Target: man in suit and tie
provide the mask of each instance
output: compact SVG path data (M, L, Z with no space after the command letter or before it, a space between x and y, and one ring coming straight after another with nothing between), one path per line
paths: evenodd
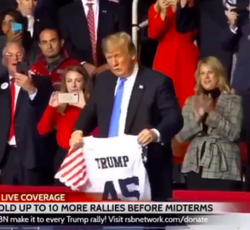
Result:
M126 15L118 1L114 0L76 0L62 8L59 13L59 23L65 44L66 49L68 52L70 57L81 61L85 61L99 67L96 72L97 74L107 69L106 61L101 50L101 42L103 38L110 34L121 31L128 31L130 26L129 22Z
M0 134L0 166L2 183L10 185L38 185L42 184L43 177L41 169L44 165L49 164L43 159L45 158L49 163L52 159L46 158L46 152L42 138L38 135L37 128L37 124L48 102L52 89L52 85L50 88L49 80L26 76L25 74L17 73L17 63L22 61L24 57L24 50L20 43L11 42L7 43L3 51L3 64L7 67L6 72L2 73L0 77L0 107L1 111L0 116L1 123Z
M130 36L124 32L120 32L109 36L103 41L103 52L111 69L97 76L94 90L90 101L82 111L75 125L75 131L72 135L70 143L72 147L76 146L81 143L83 136L88 136L96 126L99 130L99 137L112 137L125 134L134 135L138 135L138 142L144 146L148 146L147 152L148 152L146 167L148 172L152 195L152 200L157 201L167 201L172 195L172 162L171 139L182 129L183 121L180 108L176 98L172 80L168 77L159 72L144 67L137 64L136 50Z
M17 9L27 18L28 22L28 31L29 31L32 38L37 41L40 33L43 29L49 26L57 26L57 18L52 14L55 14L57 8L53 7L53 4L42 7L36 9L37 4L37 0L16 0L17 4Z

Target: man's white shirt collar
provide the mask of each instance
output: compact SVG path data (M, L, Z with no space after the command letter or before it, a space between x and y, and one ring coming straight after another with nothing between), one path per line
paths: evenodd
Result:
M89 2L90 3L93 4L94 7L99 5L99 1L97 0L87 1L89 0L82 0L82 2L85 8Z
M135 81L136 78L139 70L139 67L137 63L136 63L133 70L132 74L128 77L127 76L127 81ZM122 78L118 78L118 81L122 80L120 79Z

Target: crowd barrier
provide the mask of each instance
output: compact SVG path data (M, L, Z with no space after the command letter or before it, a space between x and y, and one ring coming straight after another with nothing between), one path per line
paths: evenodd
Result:
M202 202L250 202L250 193L246 192L229 192L207 191L195 191L179 190L175 190L173 194L173 200L176 201ZM73 193L70 189L62 187L37 187L15 186L6 186L2 185L1 187L0 185L0 193Z

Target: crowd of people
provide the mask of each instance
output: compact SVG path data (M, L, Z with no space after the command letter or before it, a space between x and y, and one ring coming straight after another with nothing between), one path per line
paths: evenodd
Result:
M248 135L248 93L249 89L248 68L248 53L250 28L249 23L249 1L213 0L163 0L145 1L145 5L152 4L147 10L148 26L148 37L159 42L152 66L147 61L153 57L140 57L131 38L131 22L128 18L128 10L131 11L131 1L105 0L80 0L70 1L63 6L56 6L57 1L49 1L55 5L42 5L38 0L18 0L1 12L1 28L0 45L2 62L0 66L0 139L0 167L2 184L13 185L62 185L54 177L70 148L81 144L82 137L88 135L100 137L109 137L124 134L138 135L138 141L143 145L148 145L148 162L146 166L149 176L153 200L163 201L171 197L174 178L173 162L181 165L180 173L187 189L238 191L243 190L243 181L248 186L250 165L248 161L242 159L242 152L247 152ZM60 102L59 98L65 93L77 93L77 101L70 103ZM118 105L120 113L114 110ZM142 44L141 50L145 49Z

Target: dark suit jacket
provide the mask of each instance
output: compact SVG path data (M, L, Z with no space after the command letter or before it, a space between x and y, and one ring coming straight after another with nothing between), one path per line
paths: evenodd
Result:
M44 148L44 140L38 133L37 129L37 125L48 103L50 95L52 91L52 87L49 78L33 76L34 82L38 89L37 94L34 100L32 102L29 98L28 93L21 89L20 90L17 101L15 115L15 133L17 144L18 152L21 153L20 159L24 167L28 169L41 168L45 167L47 163L51 161L48 151ZM7 145L11 122L11 105L10 107L11 99L11 94L9 86L7 89L0 88L0 109L1 107L0 120L2 121L0 125L0 166L3 160ZM0 76L0 85L6 82L9 83L9 76L7 72L6 72Z
M234 74L233 73L232 87L237 91L246 91L250 89L250 80L249 76L250 66L249 67L250 54L249 49L250 51L250 36L249 17L248 13L240 16L238 20L237 26L238 28L236 33L234 33L228 28L221 32L222 34L222 44L224 49L227 50L235 50L237 53L237 59Z
M220 60L224 65L227 70L229 77L231 73L232 57L234 51L228 50L223 50L220 37L221 31L229 27L228 26L227 19L224 12L224 8L222 0L194 0L194 7L189 8L188 6L182 8L178 6L176 14L176 28L179 33L184 33L198 29L198 40L197 40L200 51L200 60L208 56L214 56L220 59Z
M0 14L5 10L11 8L15 8L16 6L16 0L0 0Z
M35 19L34 26L33 39L37 41L42 30L46 29L47 28L58 28L59 30L59 26L57 18L55 15L57 14L57 9L55 8L42 8L39 10L35 11L34 17Z
M65 41L65 46L70 56L71 57L80 61L86 61L93 64L92 49L90 35L86 18L82 2L81 0L75 0L75 1L67 5L59 11L59 23L63 37ZM107 62L106 61L101 50L101 42L103 38L110 34L121 31L127 31L129 26L126 16L119 4L108 0L99 0L99 14L97 42L97 49L98 65L101 65Z
M154 128L159 131L163 145L159 143L149 145L148 150L148 161L146 166L149 174L149 178L152 189L152 194L153 200L163 201L172 196L172 154L170 140L182 129L183 121L180 108L176 99L175 93L172 80L168 77L151 69L140 67L132 92L128 110L125 128L125 134L138 135L144 128ZM109 71L107 71L97 77L95 87L89 103L82 111L76 124L75 129L82 130L85 136L89 135L94 128L98 127L100 137L108 137L111 116L113 107L114 93L117 81L117 77ZM138 86L143 86L143 90Z

